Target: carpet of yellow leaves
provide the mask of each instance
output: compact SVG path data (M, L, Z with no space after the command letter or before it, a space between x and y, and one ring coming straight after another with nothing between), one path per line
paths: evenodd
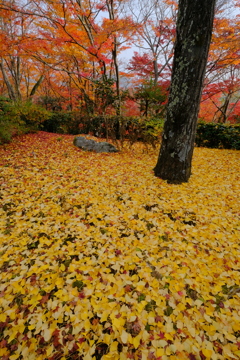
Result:
M147 150L138 144L117 154L95 154L83 151L73 146L73 136L62 136L40 132L20 137L0 150L0 358L4 360L26 359L31 360L57 359L102 360L148 359L169 360L186 359L195 360L240 359L240 307L239 180L238 169L239 151L195 148L193 170L189 184L171 185L153 175L153 170L157 157L157 151Z

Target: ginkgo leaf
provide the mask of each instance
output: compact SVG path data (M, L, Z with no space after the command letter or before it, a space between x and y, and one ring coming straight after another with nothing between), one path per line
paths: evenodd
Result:
M11 360L17 360L19 357L19 355L12 355L8 358Z
M136 350L138 347L139 347L141 339L141 334L137 335L135 338L134 336L133 343L133 344Z
M101 322L103 322L107 320L109 315L109 311L105 311L105 313L104 311L101 317Z
M45 329L43 332L43 336L45 341L47 342L51 339L53 330L51 329Z
M50 356L52 354L53 350L53 346L51 346L47 349L46 354L48 356Z
M121 337L122 342L125 344L127 344L128 337L128 333L124 330L122 330Z
M207 358L211 358L212 354L212 350L204 349L202 349L202 351L203 355L207 357Z
M0 315L0 322L5 322L7 318L7 315L3 313L1 314Z

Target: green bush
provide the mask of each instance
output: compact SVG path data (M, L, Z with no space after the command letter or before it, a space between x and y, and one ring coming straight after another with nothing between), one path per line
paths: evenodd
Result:
M68 132L68 123L70 122L71 118L71 114L67 112L53 112L49 118L42 123L42 130L49 132L55 133L64 134Z
M0 98L0 143L9 142L14 135L35 131L39 130L40 124L50 116L50 112L41 107L30 102L22 102L14 103L6 98Z
M8 98L1 97L0 100L0 144L7 143L11 141L12 136L22 133L23 123L20 118L16 118L16 116L11 116L12 110L12 105L11 100L7 99Z
M196 140L195 141L196 145L199 146L211 148L216 148L233 149L240 150L240 125L216 124L218 123L207 123L199 122L197 128Z
M55 133L64 134L71 134L75 135L79 134L80 130L85 122L85 119L78 114L80 113L69 111L58 111L60 112L55 112L51 113L51 116L46 120L45 120L41 126L43 131L51 132Z
M64 101L64 99L60 97L53 97L46 95L47 96L42 96L38 98L37 104L46 109L50 111L57 112L57 111L61 111L63 107Z
M30 102L21 102L17 103L12 103L7 114L6 115L11 119L9 120L19 122L24 125L25 131L35 131L39 130L40 126L41 122L42 123L51 116L51 113L45 109L37 105Z

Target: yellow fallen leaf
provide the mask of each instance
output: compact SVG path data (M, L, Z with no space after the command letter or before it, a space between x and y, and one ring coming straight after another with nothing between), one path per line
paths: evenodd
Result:
M122 342L125 344L127 344L128 338L128 333L124 330L122 330L121 337Z
M125 322L126 321L122 318L113 318L112 321L113 326L114 326L118 329L122 329L123 326Z
M232 334L228 333L227 332L225 336L226 338L227 339L234 343L236 342L236 337Z
M234 352L234 355L238 356L240 359L240 350L238 350Z
M213 351L209 349L202 349L202 351L203 355L210 359L212 355Z
M141 334L140 334L138 335L137 336L133 338L133 344L136 350L139 346L141 338Z
M127 354L123 353L122 351L120 354L120 360L127 360L128 358Z
M168 321L165 325L165 331L166 333L170 333L174 331L173 327L173 323L170 321Z
M108 318L109 314L109 311L105 311L105 313L104 311L101 317L101 322L105 322Z
M196 332L195 328L191 327L189 327L188 330L191 336L194 337L195 337L196 333Z
M210 318L211 317L206 314L204 314L204 317L207 322L212 323L213 320Z
M235 332L240 331L240 320L237 324L236 322L232 324L232 327Z
M83 311L83 313L82 311L80 315L82 320L84 320L88 319L89 315L87 311Z
M19 357L19 355L12 355L8 358L11 360L17 360Z
M134 315L129 318L129 322L134 322L136 320L136 316Z
M45 341L48 342L50 340L52 335L53 329L52 329L46 328L48 329L44 329L43 332L43 336Z
M84 356L84 360L93 360L90 354L89 353Z
M165 354L165 350L162 348L163 349L160 348L156 350L156 356L159 357L163 356Z
M227 345L222 346L223 352L224 355L230 357L230 358L234 358L234 355L231 350L230 345L231 344L227 344Z
M11 332L9 336L8 341L10 342L16 338L18 331L19 330L15 327L16 328L11 329Z
M48 347L46 353L47 356L50 356L53 352L53 345L52 345Z
M91 324L89 320L87 318L84 323L84 327L86 331L90 330L91 328Z
M7 318L6 314L2 313L0 315L0 322L5 322Z
M118 343L119 342L115 341L111 343L110 348L110 354L112 352L116 352L118 348Z
M119 357L118 353L114 352L115 353L110 353L103 355L101 359L104 360L118 360L119 358Z
M9 352L7 348L0 348L0 355L1 357L6 356L10 353Z

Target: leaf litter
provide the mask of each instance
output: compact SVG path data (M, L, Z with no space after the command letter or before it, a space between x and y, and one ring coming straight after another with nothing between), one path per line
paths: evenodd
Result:
M196 359L240 359L240 313L239 172L239 151L195 148L192 175L188 184L171 185L153 176L153 169L158 155L156 150L146 149L139 143L116 154L98 154L82 151L73 146L73 136L40 132L22 136L0 149L0 355L3 360L33 359L40 360L74 359L87 360L155 359L159 360Z

